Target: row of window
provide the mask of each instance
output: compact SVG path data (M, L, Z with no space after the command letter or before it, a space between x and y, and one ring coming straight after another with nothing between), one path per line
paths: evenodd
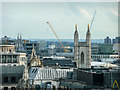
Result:
M17 63L18 62L17 59L17 55L12 55L14 56L9 55L5 56L7 55L4 56L3 54L1 57L0 55L0 64L1 62L4 63Z
M4 77L3 79L4 83L8 83L9 82L9 78L8 77ZM10 80L11 83L15 83L16 81L16 77L11 77Z
M98 49L98 47L91 47L91 49Z
M10 56L12 55L8 55L6 56L2 55L2 58L17 58L17 56L16 55ZM0 57L1 59L1 55Z
M1 50L0 48L0 52L11 52L15 50L12 48L2 48Z
M16 90L16 88L15 87L7 88L9 87L4 87L3 90Z
M3 59L1 60L0 58L0 63L17 63L19 61L16 60L11 61L13 60L7 60Z
M17 63L18 61L18 59L16 58L12 58L14 59L9 58L5 59L7 58L3 58L1 59L0 57L0 63ZM22 57L21 60L24 61L25 59L25 57Z
M91 56L91 58L111 58L114 59L119 57L117 56L112 57L108 56Z

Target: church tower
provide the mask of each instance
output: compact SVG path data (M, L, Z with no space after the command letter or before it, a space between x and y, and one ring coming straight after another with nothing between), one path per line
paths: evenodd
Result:
M77 23L75 27L74 40L74 61L77 62L78 60L78 38L79 40L77 28Z
M79 40L78 36L79 36L77 29L77 24L75 28L76 29L74 35L74 60L76 63L77 68L91 68L91 34L89 29L89 25L88 24L88 29L86 35L86 41L85 42L81 42L77 41Z
M23 44L21 33L19 35L19 32L17 37L16 44L16 52L24 52L25 53L26 52L24 47Z
M89 28L89 23L88 25L88 29L86 35L86 42L87 46L86 51L87 49L86 54L87 54L86 61L86 68L91 68L91 34Z

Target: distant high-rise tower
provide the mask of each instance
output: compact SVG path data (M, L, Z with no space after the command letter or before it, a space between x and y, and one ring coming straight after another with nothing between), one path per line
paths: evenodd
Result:
M77 26L76 24L76 29L74 35L74 61L76 62L77 66L77 68L91 68L91 34L89 29L89 25L88 24L88 29L86 35L86 42L78 42L79 37L78 39L78 37L79 35L77 31Z
M111 44L111 38L107 37L104 39L104 43L109 44Z

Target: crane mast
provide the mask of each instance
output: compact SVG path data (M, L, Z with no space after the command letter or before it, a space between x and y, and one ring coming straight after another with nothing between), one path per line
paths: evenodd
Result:
M96 10L95 10L92 20L90 26L90 30L91 30L94 19L96 14Z
M58 37L54 30L52 26L49 22L47 22L52 30L54 34L60 43L64 50L65 53L67 51Z

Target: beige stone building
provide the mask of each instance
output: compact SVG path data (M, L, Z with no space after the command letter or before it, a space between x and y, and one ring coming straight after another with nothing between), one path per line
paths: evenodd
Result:
M15 45L0 45L0 64L5 64L3 65L8 64L13 64L24 65L24 61L26 58L26 53L19 53L15 52Z
M79 42L79 35L77 30L77 26L76 24L76 29L74 35L74 61L76 62L77 68L91 68L91 34L89 29L89 25L88 24L88 29L86 35L86 41L84 42Z

